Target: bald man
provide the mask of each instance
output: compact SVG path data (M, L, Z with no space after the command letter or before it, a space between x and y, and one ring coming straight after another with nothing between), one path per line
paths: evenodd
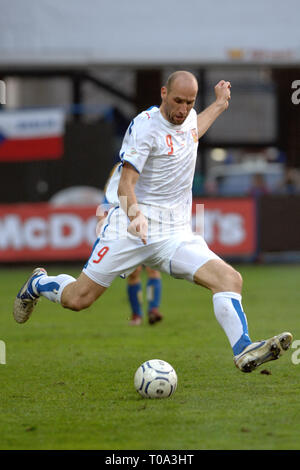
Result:
M210 250L202 237L191 232L192 186L197 155L198 141L221 114L228 108L231 95L231 82L221 80L215 87L215 101L198 115L194 108L198 87L196 76L187 71L177 71L171 75L161 90L161 105L144 111L134 118L127 129L120 152L121 163L112 174L106 189L106 198L112 206L103 219L90 257L77 280L66 274L48 276L44 268L36 268L17 295L14 306L14 319L20 323L27 321L38 299L42 295L51 301L60 303L63 307L77 311L87 308L106 291L116 276L126 277L142 264L180 279L184 279L211 291L215 316L223 329L231 345L235 365L243 372L250 372L265 362L279 358L291 345L292 335L287 331L267 340L253 343L249 336L246 316L241 303L242 279L238 272Z

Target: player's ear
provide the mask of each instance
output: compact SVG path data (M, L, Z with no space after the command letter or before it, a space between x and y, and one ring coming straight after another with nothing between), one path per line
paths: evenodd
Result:
M161 89L161 98L164 99L166 98L167 94L167 89L164 85Z

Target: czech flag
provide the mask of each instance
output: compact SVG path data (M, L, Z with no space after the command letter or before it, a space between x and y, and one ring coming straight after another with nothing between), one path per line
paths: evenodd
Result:
M0 162L15 162L39 160L52 159L59 159L63 154L63 141L65 126L65 114L63 110L59 109L41 109L39 110L0 111Z

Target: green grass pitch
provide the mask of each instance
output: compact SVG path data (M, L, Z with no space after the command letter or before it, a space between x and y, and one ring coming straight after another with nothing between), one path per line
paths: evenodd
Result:
M88 449L117 450L260 449L300 449L300 391L299 387L300 365L293 364L292 357L297 357L297 349L290 349L281 359L266 364L251 374L243 374L234 367L229 342L214 316L210 292L184 281L163 276L162 311L165 319L158 325L128 326L129 308L126 295L126 281L117 279L106 293L90 308L82 312L68 311L42 298L28 323L21 325L15 323L12 316L12 304L17 291L32 268L0 269L0 339L6 344L6 364L0 364L0 449ZM237 267L244 278L243 304L248 320L250 337L254 340L265 339L283 331L291 331L295 340L300 338L300 266L271 265L267 266L242 265ZM155 358L164 359L172 364L178 374L178 387L176 393L168 399L142 399L134 389L133 378L137 367L146 360ZM64 272L77 276L81 268L51 266L49 274ZM265 368L270 374L260 374Z

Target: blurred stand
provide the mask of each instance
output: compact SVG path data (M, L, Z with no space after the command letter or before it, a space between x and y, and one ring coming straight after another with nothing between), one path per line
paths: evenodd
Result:
M259 173L258 173L253 176L252 184L249 190L248 195L254 197L259 197L265 195L269 193L269 190L263 175Z
M300 192L300 170L297 168L286 168L283 180L279 186L278 187L276 192L280 193L281 194L292 195L299 194Z

